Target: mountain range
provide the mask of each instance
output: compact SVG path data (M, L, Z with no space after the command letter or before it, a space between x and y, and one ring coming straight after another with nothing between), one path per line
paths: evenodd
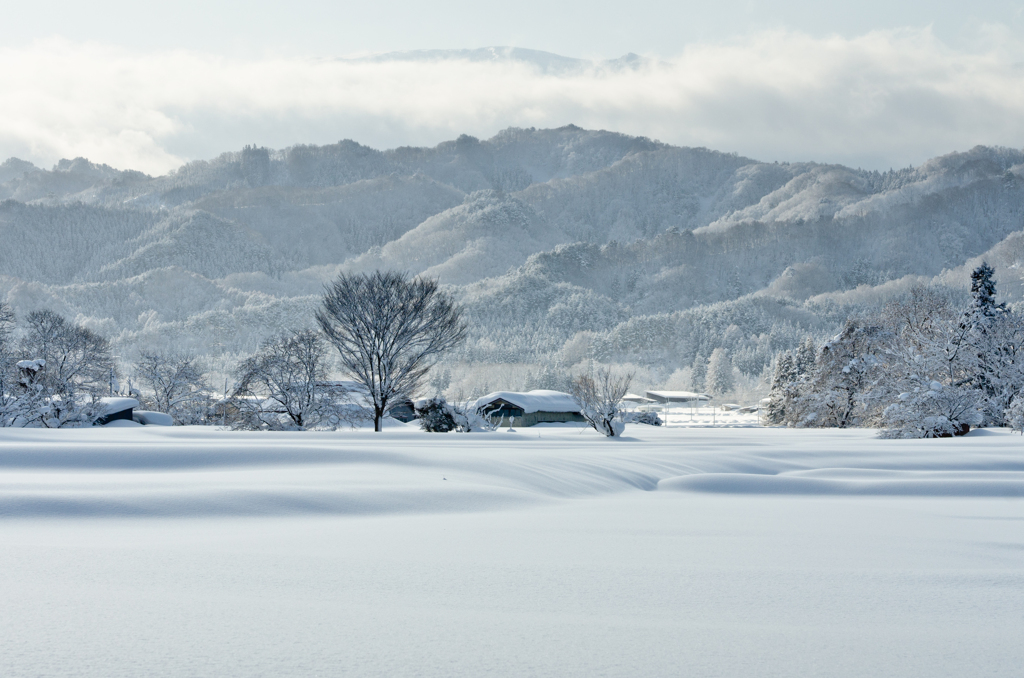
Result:
M964 290L970 268L985 258L996 267L1000 293L1009 302L1021 301L1024 283L1018 264L1024 254L1024 153L1019 149L980 147L935 158L918 167L878 172L818 163L775 163L571 125L556 129L507 129L487 140L464 135L431 148L403 147L380 151L347 139L327 146L300 145L278 150L250 146L155 177L75 158L45 170L13 157L0 165L0 292L19 315L46 306L109 336L126 362L140 350L188 351L205 356L222 370L273 332L309 325L323 284L339 273L388 268L439 278L465 305L472 328L470 339L451 365L531 366L532 375L590 360L634 365L653 384L686 378L680 371L718 347L727 348L739 373L757 383L777 351L794 346L807 335L827 337L843 320L923 282Z

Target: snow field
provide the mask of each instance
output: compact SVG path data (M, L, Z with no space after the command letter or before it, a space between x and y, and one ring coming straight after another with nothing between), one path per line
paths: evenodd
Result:
M582 425L548 425L478 434L425 434L415 426L396 423L379 435L369 431L253 433L224 431L206 427L141 427L129 429L4 430L0 445L0 517L19 517L272 515L313 513L354 514L480 510L518 506L635 490L692 490L708 492L809 494L861 494L1024 497L1024 439L1005 432L977 431L962 439L884 442L869 431L792 430L765 428L673 428L630 425L621 439L605 439Z
M567 425L480 434L427 434L399 425L384 432L248 434L199 428L5 430L0 441L0 675L7 676L679 676L1018 676L1024 632L1024 443L1019 436L983 431L952 440L882 441L867 431L629 427L618 442Z

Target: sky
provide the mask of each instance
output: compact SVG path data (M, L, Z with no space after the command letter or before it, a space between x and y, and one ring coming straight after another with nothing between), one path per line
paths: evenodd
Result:
M827 3L798 0L787 2L546 2L527 0L488 7L469 1L344 3L312 0L150 3L104 0L87 3L44 0L5 6L0 41L0 158L15 156L48 168L62 157L80 157L155 174L252 143L277 149L300 143L332 143L347 137L378 148L434 144L466 132L484 139L509 126L557 127L568 123L641 135L680 145L703 146L765 160L833 162L879 170L920 164L928 158L980 144L1024 147L1024 1ZM625 71L594 68L568 74L551 74L524 62L473 63L462 60L351 61L355 57L409 50L477 48L502 44L598 61L636 52L649 58L647 66Z

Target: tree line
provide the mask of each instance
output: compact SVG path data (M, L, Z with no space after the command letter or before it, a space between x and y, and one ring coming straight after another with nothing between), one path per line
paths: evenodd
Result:
M229 423L234 427L256 429L298 429L335 426L367 415L378 432L390 407L417 392L436 359L465 340L466 330L461 308L432 280L379 271L371 274L342 275L325 289L316 318L318 329L283 333L264 342L255 353L236 366L234 389L215 400L206 369L195 356L143 353L132 366L127 388L123 390L108 340L48 309L28 314L19 328L7 304L0 304L0 425L57 427L91 425L105 413L103 396L124 395L137 398L143 407L170 414L178 424ZM337 367L352 380L348 384L328 378Z
M122 389L109 342L100 335L49 310L31 312L17 334L14 315L5 304L0 304L0 423L5 426L54 428L91 425L107 413L103 396L122 395L137 398L141 406L169 414L177 424L229 423L237 429L285 429L332 428L364 418L372 419L377 432L390 408L419 392L439 358L465 341L467 328L461 307L433 280L380 271L369 274L341 275L326 287L315 317L318 328L285 333L264 342L255 353L238 362L234 390L215 401L206 371L196 357L144 353L133 363L127 389ZM588 424L606 436L618 436L623 428L617 405L628 390L632 375L615 376L607 368L575 377L567 384ZM466 402L453 406L436 396L417 408L425 431L471 430L485 424L479 414L467 411ZM350 378L349 383L329 379L335 367Z

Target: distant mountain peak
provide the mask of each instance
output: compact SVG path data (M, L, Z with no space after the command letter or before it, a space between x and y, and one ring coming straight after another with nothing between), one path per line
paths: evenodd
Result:
M545 74L556 75L570 75L593 69L617 70L622 69L637 69L658 62L634 53L629 53L616 59L604 60L590 60L564 56L545 51L509 46L491 46L472 49L432 49L390 52L382 54L343 60L343 61L367 63L453 61L458 60L479 63L518 63L533 66Z

